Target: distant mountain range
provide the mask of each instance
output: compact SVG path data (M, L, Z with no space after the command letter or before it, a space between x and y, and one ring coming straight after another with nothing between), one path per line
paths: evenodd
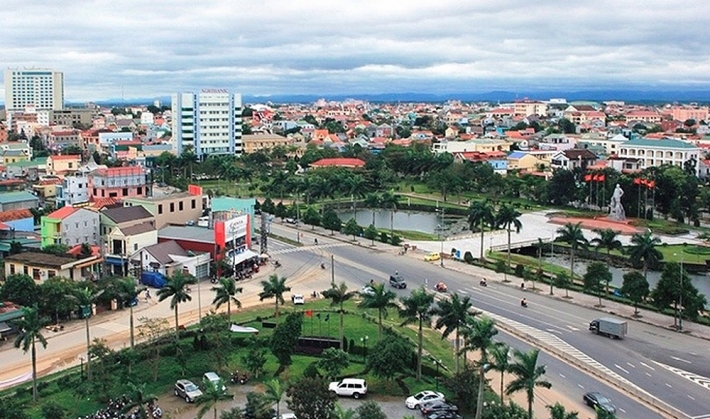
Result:
M568 101L583 100L595 101L618 100L629 102L656 103L681 102L695 102L710 103L710 90L689 90L606 90L584 91L547 91L523 92L497 91L482 93L449 93L445 94L419 93L346 94L321 95L315 94L293 95L273 95L263 96L243 95L243 102L249 104L270 102L275 103L312 103L319 99L323 98L329 101L342 101L348 99L364 100L377 103L408 102L428 102L433 103L451 100L460 100L466 102L510 102L518 99L527 98L541 100L547 100L551 98L563 98ZM104 106L124 106L134 104L150 104L157 99L164 104L170 104L170 97L155 98L109 99L94 102Z

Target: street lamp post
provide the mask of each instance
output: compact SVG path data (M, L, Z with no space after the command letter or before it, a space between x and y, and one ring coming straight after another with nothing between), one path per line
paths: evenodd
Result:
M681 252L680 258L681 256L680 264L679 275L680 286L678 300L679 309L676 314L678 318L678 323L677 330L682 332L683 328L682 322L683 310L683 283L684 271L683 267L684 263L684 257ZM673 256L678 256L675 252Z
M369 339L369 336L366 335L366 336L360 338L361 343L363 344L364 352L363 360L366 364L367 354L367 343Z
M434 361L436 365L436 383L435 385L436 387L437 392L439 388L439 368L442 361L439 359L434 359Z
M80 378L83 380L84 375L83 370L84 372L83 365L84 361L84 357L83 356L79 356L80 362Z
M435 210L440 216L440 222L437 226L438 237L440 242L440 266L444 268L444 262L443 258L444 250L444 243L445 237L444 233L445 225L445 209L443 206L442 208Z

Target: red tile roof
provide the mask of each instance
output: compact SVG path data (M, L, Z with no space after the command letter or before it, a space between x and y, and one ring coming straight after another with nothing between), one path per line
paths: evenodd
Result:
M56 161L57 160L81 160L81 156L79 155L54 155L50 156L52 160Z
M20 209L16 210L12 210L8 211L0 212L0 221L11 221L29 218L33 218L32 212L28 209Z
M365 163L363 160L355 158L328 158L322 159L312 163L311 166L320 167L332 166L343 167L364 167Z
M53 219L61 220L65 218L78 211L80 209L73 207L69 206L65 206L47 215L49 216L46 217Z

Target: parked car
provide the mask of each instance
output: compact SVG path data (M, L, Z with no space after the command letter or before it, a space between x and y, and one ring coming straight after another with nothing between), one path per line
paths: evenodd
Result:
M293 413L286 413L282 414L277 417L276 416L272 419L297 419L297 416Z
M454 412L458 411L458 406L441 401L433 401L420 405L420 409L423 415L427 416L435 412Z
M428 254L424 257L425 262L426 261L436 261L442 258L439 252L433 252Z
M367 384L364 379L346 378L339 382L331 382L329 385L329 390L335 392L339 396L354 397L352 398L358 399L362 396L366 395L367 391Z
M285 221L286 223L291 224L298 224L298 221L296 219L292 218L286 218Z
M389 282L392 287L399 289L406 289L407 285L406 282L402 276L398 274L394 274L396 275L391 275L389 278Z
M371 286L367 285L365 286L363 286L359 292L360 294L365 295L374 295L374 290Z
M295 294L291 296L292 302L295 305L301 305L305 304L305 298L303 295L299 294Z
M434 412L426 416L427 419L463 419L463 417L457 413L452 411L437 411L439 412Z
M616 407L612 404L611 400L607 397L598 392L587 392L583 397L585 404L596 409L600 409L604 410L609 413L616 413Z
M191 403L195 402L198 398L202 396L203 394L199 387L189 380L184 379L180 379L175 383L174 388L174 395L183 398L187 403Z
M411 396L406 399L405 403L406 407L410 409L414 409L418 408L422 404L434 401L445 401L445 397L442 393L428 390L425 390Z
M213 386L217 386L220 381L222 384L222 391L226 391L227 389L225 385L224 386L224 381L214 372L206 372L203 376L203 381L211 383Z

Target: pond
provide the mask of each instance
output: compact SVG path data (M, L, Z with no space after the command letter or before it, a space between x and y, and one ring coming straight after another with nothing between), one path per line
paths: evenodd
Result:
M690 279L692 284L697 288L700 293L704 295L710 300L710 276L691 274L686 274ZM623 283L623 275L632 270L631 268L619 268L608 264L609 269L612 274L612 278L611 285L620 288ZM569 269L570 264L570 260L569 256L564 254L558 255L543 257L543 261ZM655 271L649 270L647 274L647 278L649 285L649 289L653 290L660 279L661 275L661 271ZM590 261L575 259L575 274L579 275L583 275Z
M417 231L425 233L435 234L439 231L438 227L441 223L441 215L437 213L406 211L400 210L394 212L393 222L394 226L394 230L407 231ZM373 214L372 210L342 210L337 213L342 221L346 222L354 217L360 226L369 226L373 221ZM445 215L444 221L446 234L451 234L455 232L459 232L466 227L462 217ZM391 226L391 219L392 211L388 210L375 210L375 227L388 230Z

